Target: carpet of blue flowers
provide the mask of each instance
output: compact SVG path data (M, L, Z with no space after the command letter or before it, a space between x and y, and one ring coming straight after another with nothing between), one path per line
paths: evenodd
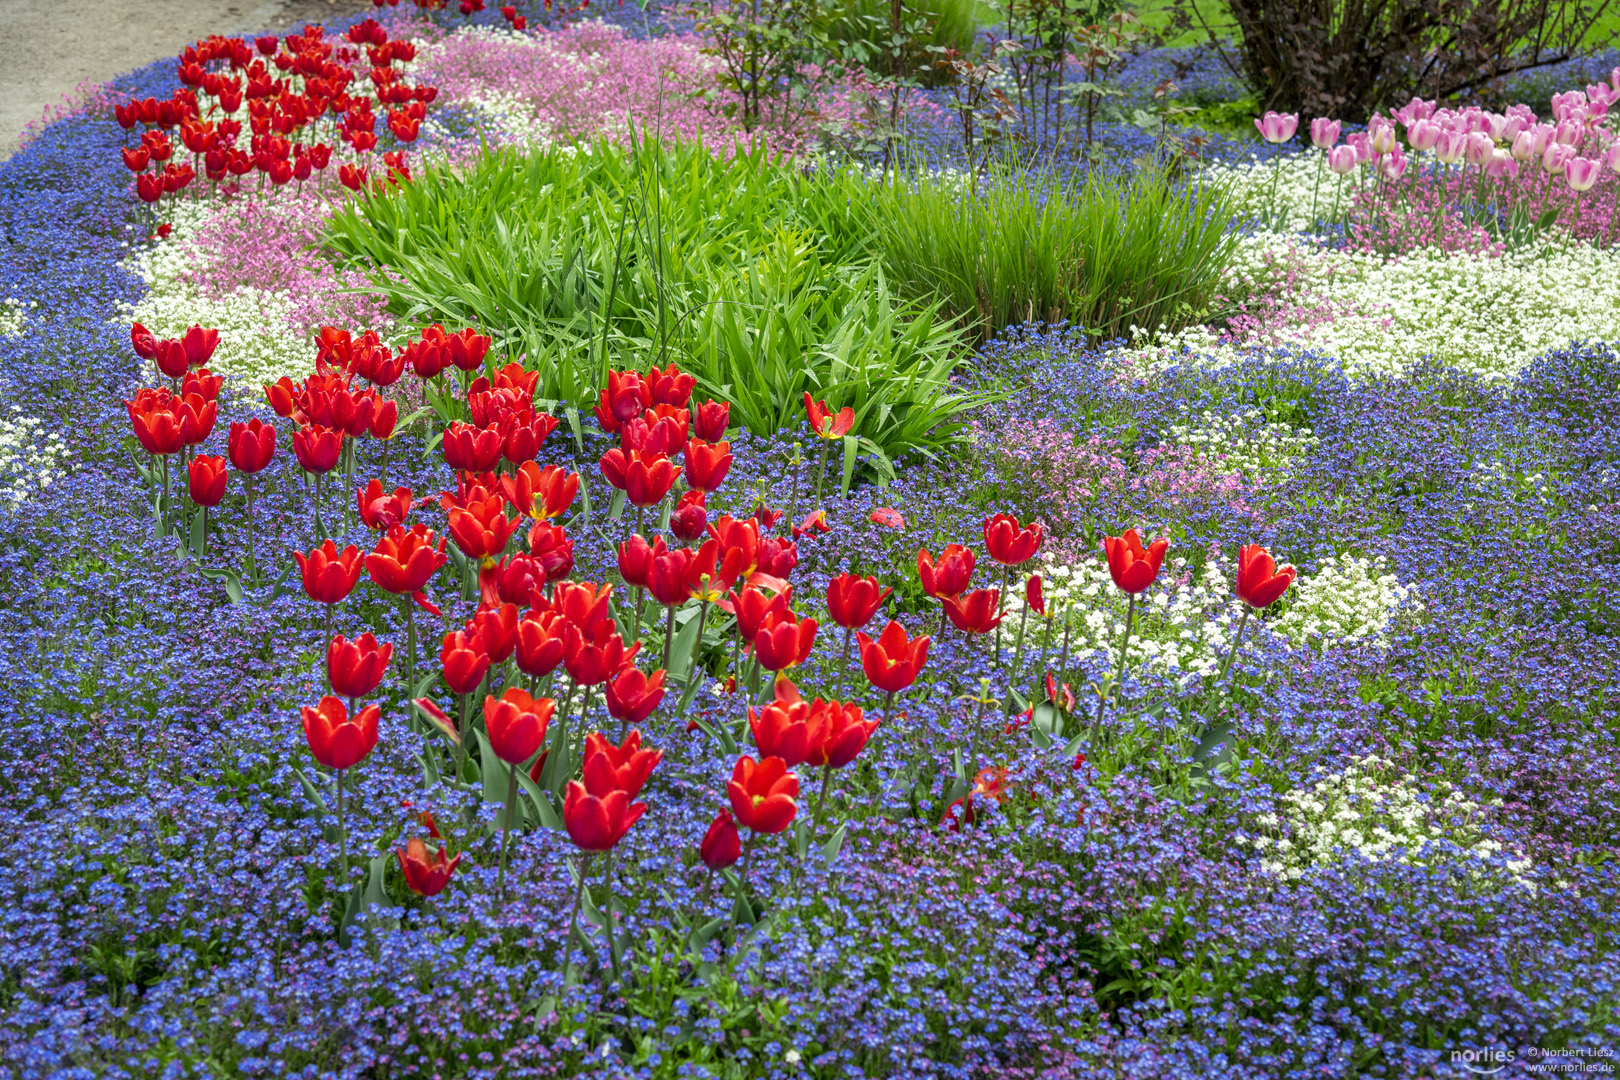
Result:
M711 733L743 719L748 702L724 683L728 645L681 712L673 694L639 727L664 756L640 797L649 810L614 850L611 874L622 974L609 950L604 870L556 827L519 831L497 896L501 795L439 777L443 741L387 683L376 750L350 774L346 841L356 875L345 882L329 780L311 759L299 713L324 693L327 612L303 594L289 552L310 550L309 493L285 449L260 477L255 510L259 552L273 570L235 599L217 570L246 559L244 489L233 479L202 558L153 528L153 497L123 403L153 376L129 346L150 222L118 157L127 135L96 110L54 122L0 168L0 724L0 825L13 839L0 871L0 1075L20 1077L519 1077L524 1076L1317 1077L1461 1075L1453 1051L1515 1048L1504 1076L1528 1071L1526 1048L1616 1054L1620 1036L1620 354L1603 341L1564 342L1504 378L1414 357L1399 373L1349 373L1339 357L1282 347L1212 361L1188 351L1143 371L1061 327L1016 327L977 351L962 380L1011 392L973 412L966 448L825 501L831 530L802 535L792 578L800 614L819 614L830 578L853 569L896 589L887 618L934 637L924 672L893 708L855 672L847 695L883 721L828 803L845 839L830 857L767 835L727 880L698 859L736 757ZM1001 584L980 539L982 519L1003 511L1047 523L1046 545L1029 566L1070 625L1052 634L1037 613L1019 643L1022 588L999 635L948 630L916 579L917 548L980 547L982 585ZM1130 527L1171 541L1163 572L1143 598L1120 694L1092 725L1127 613L1099 544ZM1239 546L1255 542L1300 568L1294 591L1258 620L1223 681L1239 608L1231 587ZM790 469L791 442L732 432L733 471L707 511L743 514ZM387 476L430 504L419 518L444 531L436 496L457 478L416 427L395 439ZM393 852L425 834L423 810L461 861L445 890L425 899L408 888ZM617 441L590 424L547 440L539 461L578 470L596 508L613 500L596 460ZM404 644L403 608L364 580L332 626ZM474 609L448 571L432 592L444 619L416 610L425 666ZM613 582L629 517L579 535L572 579ZM258 381L227 378L205 452L223 454L229 423L272 416ZM836 627L824 618L820 645L793 679L826 695L842 682ZM1210 710L1232 725L1237 748L1221 769L1187 768ZM1063 738L1043 734L1065 692L1022 721L1009 695L1037 702L1050 669L1077 698ZM121 92L166 97L176 85L172 61L119 80ZM592 909L571 920L581 864L592 880ZM366 443L355 476L378 475L382 448ZM965 756L973 792L949 807Z

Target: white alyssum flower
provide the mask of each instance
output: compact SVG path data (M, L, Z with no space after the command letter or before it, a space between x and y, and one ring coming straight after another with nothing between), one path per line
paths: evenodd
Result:
M1387 647L1389 631L1399 615L1417 616L1422 610L1422 601L1415 588L1401 584L1382 557L1364 557L1348 554L1325 558L1313 574L1299 576L1282 616L1270 626L1296 645L1324 648L1349 643L1369 644L1379 648Z
M69 467L69 449L60 432L48 429L44 421L24 415L18 406L12 406L10 416L0 417L0 501L19 503L66 475Z
M1442 779L1426 790L1416 777L1396 769L1392 762L1367 754L1342 771L1324 777L1308 787L1281 795L1282 815L1263 814L1255 819L1262 832L1238 838L1261 852L1264 871L1285 879L1298 879L1311 867L1328 865L1352 851L1374 862L1393 861L1427 867L1458 858L1482 863L1506 854L1502 844L1486 836L1485 810ZM1535 885L1526 877L1533 863L1526 857L1507 858L1503 868L1511 881L1533 890ZM1483 867L1473 870L1475 881L1487 879Z

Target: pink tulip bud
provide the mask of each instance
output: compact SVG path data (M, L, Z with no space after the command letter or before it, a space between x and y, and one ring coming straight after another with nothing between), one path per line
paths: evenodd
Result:
M1542 155L1542 167L1545 172L1554 175L1561 174L1575 155L1574 148L1564 145L1553 143L1546 148Z
M1462 160L1466 149L1467 137L1463 133L1454 130L1443 133L1435 148L1435 152L1439 161L1448 165L1455 164Z
M1437 124L1429 120L1419 119L1407 129L1407 139L1412 149L1416 151L1426 151L1431 150L1435 147L1443 133L1443 129Z
M1575 157L1567 162L1565 176L1568 186L1577 193L1585 192L1595 185L1600 175L1601 163L1595 160L1582 157Z
M1281 114L1268 110L1263 116L1255 119L1255 126L1265 140L1274 144L1282 143L1293 138L1298 126L1298 114Z
M1330 149L1337 143L1341 129L1340 121L1320 117L1312 120L1310 129L1312 141L1317 148Z
M1523 131L1512 141L1511 155L1517 161L1522 162L1531 160L1538 156L1538 152L1535 147L1536 137L1534 131Z
M1495 148L1494 140L1487 134L1483 132L1474 132L1468 136L1465 150L1466 158L1470 164L1483 168L1490 160Z
M1345 175L1354 171L1360 163L1355 147L1348 145L1340 145L1330 150L1328 156L1328 168L1338 175Z
M1491 160L1485 167L1485 175L1490 178L1497 179L1509 179L1516 178L1519 174L1519 162L1508 151L1498 150L1493 153Z

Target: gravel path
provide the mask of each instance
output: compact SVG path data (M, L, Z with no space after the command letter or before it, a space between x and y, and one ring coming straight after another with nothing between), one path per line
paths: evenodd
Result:
M177 54L184 46L212 33L276 32L370 8L369 0L0 0L0 161L15 151L22 130L84 81L103 81L155 60Z

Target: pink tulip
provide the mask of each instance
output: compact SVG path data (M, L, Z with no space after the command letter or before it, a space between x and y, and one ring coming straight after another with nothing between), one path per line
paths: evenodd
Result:
M1577 193L1585 192L1595 185L1600 175L1601 163L1595 160L1582 157L1575 157L1567 162L1565 176L1568 186Z
M1512 143L1511 154L1514 159L1520 162L1532 160L1538 155L1535 145L1536 137L1534 131L1523 131L1516 136Z
M1542 155L1547 147L1552 141L1555 129L1551 124L1540 123L1531 130L1534 137L1533 141L1534 153L1538 156Z
M1574 148L1554 143L1547 146L1542 155L1542 167L1545 172L1554 175L1561 174L1575 155Z
M1435 148L1435 152L1439 161L1448 165L1455 164L1462 160L1466 149L1467 137L1463 133L1454 130L1443 133Z
M1372 147L1370 135L1365 132L1350 134L1346 139L1347 144L1355 150L1357 163L1364 164L1372 162L1378 156Z
M1310 129L1312 141L1317 148L1328 149L1334 147L1338 140L1342 124L1338 121L1320 117L1312 120Z
M1506 151L1498 150L1493 153L1491 160L1485 167L1485 176L1494 179L1509 179L1516 178L1519 174L1519 161Z
M1469 163L1482 168L1489 162L1495 148L1494 140L1487 134L1483 132L1474 132L1468 136L1466 143L1465 154Z
M1380 164L1380 169L1385 178L1391 181L1399 180L1406 170L1409 162L1402 150L1397 145L1391 152L1384 156Z
M1443 133L1443 129L1437 124L1429 120L1419 119L1407 129L1407 141L1414 151L1425 151L1432 150L1439 141Z
M1341 145L1333 148L1328 154L1328 168L1336 174L1342 176L1354 171L1360 164L1355 147L1348 145Z
M1268 110L1263 116L1255 119L1255 126L1265 140L1274 144L1282 143L1293 138L1298 126L1298 114L1281 114Z
M1612 172L1620 175L1620 141L1616 141L1615 143L1611 144L1605 154L1604 161L1607 168Z
M1585 124L1573 119L1565 119L1556 126L1553 137L1555 142L1561 145L1573 146L1578 145L1585 135Z
M1374 153L1380 155L1387 154L1394 150L1396 145L1396 136L1394 127L1388 120L1375 115L1368 124L1368 132Z

